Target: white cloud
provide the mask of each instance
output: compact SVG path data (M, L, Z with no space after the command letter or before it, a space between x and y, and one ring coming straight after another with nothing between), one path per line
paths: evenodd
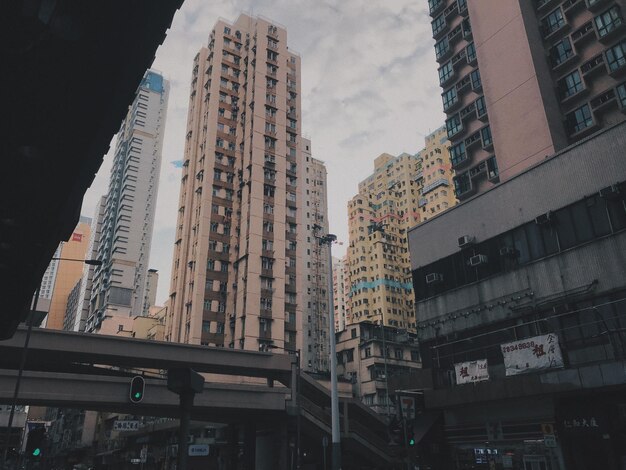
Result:
M374 2L367 0L225 0L221 1L187 0L175 17L164 44L158 49L154 66L170 80L171 85L157 210L150 266L159 270L160 278L157 300L161 302L168 297L174 232L178 202L180 170L170 162L182 159L192 61L201 46L206 44L209 33L219 16L233 22L241 12L268 17L288 28L288 47L302 55L302 78L303 132L312 139L313 156L326 162L329 182L329 210L331 230L348 244L346 201L356 194L358 183L373 171L373 160L381 153L415 153L423 147L423 136L444 123L426 0L396 0ZM108 156L85 200L82 213L91 217L99 195L106 193L110 164ZM345 245L336 249L339 255L345 250Z

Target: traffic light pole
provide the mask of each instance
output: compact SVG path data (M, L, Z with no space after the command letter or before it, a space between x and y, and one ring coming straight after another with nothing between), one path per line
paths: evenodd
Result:
M178 436L178 443L177 470L187 470L188 450L187 441L188 441L190 417L190 413L193 403L195 393L187 391L179 395L180 399L180 424Z
M22 352L18 374L14 390L6 434L3 456L3 468L6 467L6 463L8 455L8 451L10 443L11 433L18 396L24 369L27 357L29 342L33 326L34 312L36 311L40 292L40 284L36 290L32 310L29 311L28 323L28 327Z
M409 451L409 445L408 441L409 439L407 425L407 420L405 416L402 417L404 436L404 443L406 455L406 470L411 470L410 466L411 466L410 462Z

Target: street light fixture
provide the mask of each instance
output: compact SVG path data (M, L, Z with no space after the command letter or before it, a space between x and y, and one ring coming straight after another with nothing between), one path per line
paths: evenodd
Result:
M34 316L32 312L36 311L40 294L41 282L36 289L31 313L27 319L27 331L21 356L19 369L14 391L7 428L2 463L6 466L12 426L22 377L27 355L28 347L33 325ZM71 259L54 257L50 260L60 261L79 262L89 265L98 266L102 266L102 261L94 259L85 260L83 259Z
M334 309L332 269L332 244L338 240L335 234L327 234L325 235L315 235L321 245L327 245L328 249L328 266L329 272L328 281L329 303L328 307L329 315L329 321L330 365L331 387L331 407L332 455L331 466L332 470L341 470L341 456L338 399L337 370L336 343L336 338L334 326ZM316 224L313 227L314 232L318 232L322 227Z

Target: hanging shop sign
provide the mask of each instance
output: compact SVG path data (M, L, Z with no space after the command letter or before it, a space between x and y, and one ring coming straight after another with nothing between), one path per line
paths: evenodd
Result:
M501 350L504 358L504 362L507 376L522 374L537 371L555 368L560 368L564 367L563 360L557 336L554 334L537 336L501 345Z
M471 383L489 380L488 364L486 359L481 359L481 360L466 362L455 364L456 380L457 384Z

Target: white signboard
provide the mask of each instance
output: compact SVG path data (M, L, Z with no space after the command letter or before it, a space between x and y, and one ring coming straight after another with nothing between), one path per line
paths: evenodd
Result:
M137 431L139 428L139 421L125 420L116 420L113 424L113 431Z
M506 374L508 376L548 369L564 367L561 351L558 341L558 337L554 334L547 334L500 345L504 359Z
M459 384L471 383L489 380L488 364L486 359L455 364L456 380L458 385Z
M209 454L209 445L207 444L196 444L192 445L189 445L188 450L188 455L193 457L194 456L208 456Z

